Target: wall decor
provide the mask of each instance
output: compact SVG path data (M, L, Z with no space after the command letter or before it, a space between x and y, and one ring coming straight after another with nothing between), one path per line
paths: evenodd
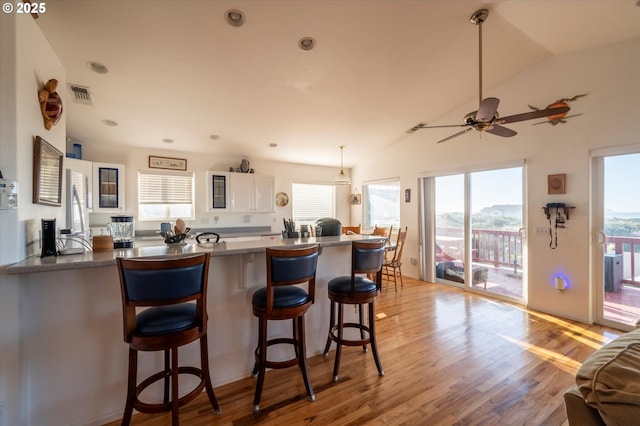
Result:
M358 190L357 187L355 190L354 188L354 193L350 195L350 204L355 205L361 205L361 195Z
M548 176L548 194L565 194L566 190L566 174L553 174Z
M37 135L34 144L33 167L33 203L55 206L61 206L62 171L63 165L63 154L52 145Z
M56 90L58 83L57 79L49 79L42 89L38 91L38 98L41 106L41 110L44 120L44 126L46 130L50 130L54 125L58 123L62 115L63 109L62 101Z
M405 202L408 203L411 201L411 190L409 189L405 189Z
M186 171L187 167L187 160L185 159L173 158L157 156L149 156L149 168L165 169L174 170Z
M283 207L287 206L289 202L289 198L287 194L283 192L278 192L275 197L276 205L279 207Z

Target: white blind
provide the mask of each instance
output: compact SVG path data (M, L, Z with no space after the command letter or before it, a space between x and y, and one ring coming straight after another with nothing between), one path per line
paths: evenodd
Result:
M329 217L335 217L335 186L333 185L292 183L292 211L293 219L296 223L305 224L314 224L319 219Z
M193 173L187 173L173 172L173 173L149 171L144 170L138 172L138 198L139 204L192 204L193 198Z

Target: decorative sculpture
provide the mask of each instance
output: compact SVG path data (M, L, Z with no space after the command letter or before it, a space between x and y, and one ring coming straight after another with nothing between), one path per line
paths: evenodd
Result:
M44 126L46 130L50 130L59 121L63 111L62 101L56 90L58 82L56 79L49 79L42 89L38 91L38 96L41 107L41 111L44 119Z

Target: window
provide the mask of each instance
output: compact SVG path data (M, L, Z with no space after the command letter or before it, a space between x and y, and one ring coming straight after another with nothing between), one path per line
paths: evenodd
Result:
M292 183L292 210L293 220L298 224L314 225L318 219L329 217L335 217L335 186L333 185Z
M138 172L138 219L143 220L160 220L181 218L186 219L194 219L193 189L194 173L145 171Z
M389 180L365 183L363 186L363 228L368 229L372 228L376 225L381 226L393 226L396 230L400 225L400 183L398 179Z

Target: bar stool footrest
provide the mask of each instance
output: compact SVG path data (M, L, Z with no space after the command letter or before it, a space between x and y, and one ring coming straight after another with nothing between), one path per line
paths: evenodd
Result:
M357 323L351 323L343 323L343 329L350 328L361 330L367 333L367 337L364 339L355 340L351 339L346 339L344 338L340 341L337 334L338 330L338 326L336 325L331 328L330 334L331 340L337 343L347 346L362 346L370 344L370 328L366 325L361 324Z
M146 413L150 414L171 411L172 407L172 402L154 403L147 403L139 400L139 395L150 385L169 376L169 372L165 371L161 371L154 374L141 382L136 388L136 395L133 408L142 413ZM178 368L178 374L189 374L194 375L200 378L200 382L196 385L194 389L187 394L179 398L178 402L179 408L196 398L202 392L205 387L205 378L201 369L196 367L183 366Z
M280 361L275 361L265 360L265 368L278 369L287 368L293 366L298 365L299 361L299 357L297 356L288 360ZM267 347L279 344L290 344L296 346L297 343L295 339L289 338L276 338L274 339L267 340ZM255 351L256 366L258 364L259 356L259 352L260 348L258 347ZM258 374L251 374L255 377Z

